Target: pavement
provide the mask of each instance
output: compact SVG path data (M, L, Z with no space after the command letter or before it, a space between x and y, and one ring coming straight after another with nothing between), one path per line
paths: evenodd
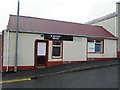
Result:
M23 78L24 80L24 78L28 79L32 80L30 79L35 79L39 77L42 77L52 75L64 73L71 72L86 70L99 68L111 66L117 65L119 64L118 61L120 60L116 59L112 59L114 60L110 60L94 61L83 62L75 63L70 63L62 65L50 67L37 69L30 70L18 71L16 73L14 72L2 72L2 81L9 80L18 79Z

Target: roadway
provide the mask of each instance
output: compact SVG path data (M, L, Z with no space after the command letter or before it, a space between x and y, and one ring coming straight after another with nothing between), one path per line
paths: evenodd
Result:
M2 84L2 88L118 88L118 65L112 65L114 66L109 66L105 67L97 68L79 71L80 70L73 72L75 71L63 73L50 75L46 76L42 76L35 79L25 80L19 82L15 82L7 83Z

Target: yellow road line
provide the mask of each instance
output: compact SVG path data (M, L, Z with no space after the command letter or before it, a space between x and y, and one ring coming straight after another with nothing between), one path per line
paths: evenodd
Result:
M13 83L18 82L31 80L31 78L25 78L21 79L16 79L10 80L0 81L0 85L1 84Z

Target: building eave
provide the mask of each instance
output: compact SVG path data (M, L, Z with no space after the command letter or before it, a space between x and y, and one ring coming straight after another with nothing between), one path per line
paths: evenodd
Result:
M28 31L20 30L19 33L24 33L37 34L53 34L66 35L77 37L90 38L99 38L106 39L117 40L117 38L115 37L108 37L98 36L94 36L82 35L70 34L56 33L43 32L39 32L35 31L36 32ZM12 32L16 32L16 30L6 30Z

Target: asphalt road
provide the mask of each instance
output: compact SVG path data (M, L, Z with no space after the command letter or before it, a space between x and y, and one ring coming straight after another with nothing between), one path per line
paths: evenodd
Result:
M117 66L112 66L100 68L93 69L89 70L73 72L59 74L50 76L40 77L37 79L26 81L18 82L14 83L10 83L4 84L3 83L2 88L118 88L118 66L116 65Z

